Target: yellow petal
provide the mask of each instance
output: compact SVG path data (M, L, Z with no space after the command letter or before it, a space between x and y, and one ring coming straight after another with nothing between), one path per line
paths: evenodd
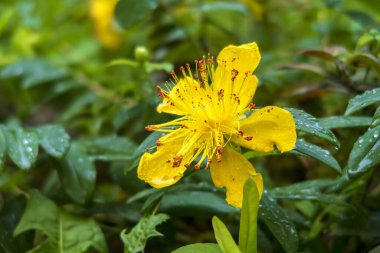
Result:
M259 192L260 198L263 191L263 184L261 174L257 173L254 169L251 163L247 160L240 154L231 148L226 146L223 151L222 158L221 162L213 161L210 165L211 174L213 181L216 186L220 188L225 187L227 188L227 193L226 197L227 203L236 207L241 208L243 199L243 190L244 184L250 176L255 182Z
M246 119L241 121L240 129L243 133L243 136L234 137L233 141L242 146L251 149L262 152L268 152L273 151L275 146L282 152L288 151L293 149L295 145L297 136L296 135L296 127L294 119L291 113L285 110L275 106L268 106L254 112Z
M137 173L139 178L149 184L155 188L160 188L172 185L173 184L180 180L184 173L187 168L187 164L190 164L193 153L190 151L179 157L178 152L182 147L185 138L175 138L176 135L179 136L183 134L173 132L170 135L174 139L170 140L167 135L163 137L162 145L158 147L156 152L152 154L146 153L141 157L138 168ZM176 132L182 131L180 128Z
M256 68L259 63L261 56L258 47L256 43L250 43L237 46L230 45L224 48L219 54L217 60L218 66L213 75L213 85L215 90L219 90L223 89L227 98L233 97L234 101L239 101L238 106L238 111L246 107L254 95L258 82L256 76L251 76L252 73Z
M224 48L219 54L217 60L219 65L225 66L230 70L234 69L238 70L242 74L247 73L251 74L256 68L259 63L261 56L257 45L254 41L253 43L244 44L239 46L230 45Z
M251 102L254 95L257 87L258 85L258 80L256 76L255 75L251 75L246 78L243 81L242 85L240 85L240 89L234 93L238 94L239 102L237 110L239 112L246 108L249 103Z

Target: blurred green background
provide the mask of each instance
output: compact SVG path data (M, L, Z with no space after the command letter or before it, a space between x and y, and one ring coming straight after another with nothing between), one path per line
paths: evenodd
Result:
M209 53L216 56L221 49L230 44L236 45L257 41L263 58L255 73L260 81L254 100L256 106L275 105L297 109L291 110L297 121L299 142L296 150L288 154L264 156L244 150L245 155L263 175L267 191L259 215L259 252L372 252L380 242L380 190L378 120L380 116L379 103L380 51L380 2L372 0L270 0L204 1L142 0L93 0L85 1L1 0L0 8L0 252L25 252L43 243L48 234L43 228L30 225L35 231L12 235L26 209L26 204L35 188L73 219L90 219L86 226L92 227L100 239L92 241L91 248L66 252L128 252L120 236L121 231L126 228L128 233L144 216L158 211L169 214L170 218L157 229L165 236L150 239L144 252L170 252L181 246L192 243L214 241L211 223L212 215L221 216L232 232L237 237L239 210L225 204L223 190L215 189L206 170L184 178L178 185L162 190L152 190L136 177L136 167L141 154L153 146L158 134L149 135L144 129L145 125L168 121L172 116L157 113L155 109L160 101L155 88L170 78L170 72ZM351 113L346 109L350 99L368 90L374 91L370 98L366 96ZM368 145L363 148L358 137L367 134L363 139ZM43 248L32 252L47 252ZM35 216L44 215L36 210Z

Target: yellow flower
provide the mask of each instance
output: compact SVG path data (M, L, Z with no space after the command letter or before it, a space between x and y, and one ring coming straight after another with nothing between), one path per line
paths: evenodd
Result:
M120 34L118 31L114 22L114 10L118 0L90 0L90 15L94 21L96 34L102 45L108 48L115 48L119 46L120 42Z
M293 149L296 139L295 122L290 112L272 105L257 110L251 100L258 84L258 78L252 74L260 60L260 54L256 42L239 46L228 46L219 53L217 60L218 65L215 69L213 57L208 57L196 62L196 71L201 77L192 73L188 64L186 68L180 67L183 77L179 78L173 73L174 82L173 87L169 90L169 84L166 85L168 90L164 90L158 87L159 95L164 100L157 108L158 112L163 112L182 116L172 121L157 125L150 125L145 128L150 131L168 132L156 142L157 151L152 154L146 152L141 158L138 169L138 177L156 188L169 186L177 182L195 159L200 158L194 166L196 170L203 164L210 168L212 179L217 187L227 187L227 202L236 207L241 207L244 183L250 176L256 182L260 195L263 191L262 177L242 155L231 147L232 142L249 149L264 152L273 151L275 147L282 152Z

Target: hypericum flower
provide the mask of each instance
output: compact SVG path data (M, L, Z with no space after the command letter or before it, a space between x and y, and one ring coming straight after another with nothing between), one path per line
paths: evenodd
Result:
M239 46L227 46L218 55L216 69L212 56L196 62L196 71L197 75L192 73L189 65L180 68L184 77L178 78L173 72L174 85L170 89L167 83L167 90L158 87L159 95L164 101L156 108L159 113L163 112L182 116L172 121L157 125L150 125L145 128L149 131L168 132L156 142L157 149L153 154L145 153L141 158L138 169L138 177L156 188L160 188L172 185L180 179L193 161L195 161L194 169L198 170L201 166L210 167L212 179L217 187L227 187L227 202L236 207L241 207L244 183L250 176L256 183L261 197L263 190L262 177L242 155L230 146L233 142L246 148L262 152L270 152L276 148L282 152L293 149L296 139L296 132L295 123L291 113L278 107L272 106L256 109L255 105L251 100L258 84L258 78L252 74L260 60L260 54L256 42Z
M120 32L118 31L114 22L114 13L115 7L118 1L116 0L90 0L90 14L95 24L96 35L104 47L111 48L117 48L121 41L120 38Z

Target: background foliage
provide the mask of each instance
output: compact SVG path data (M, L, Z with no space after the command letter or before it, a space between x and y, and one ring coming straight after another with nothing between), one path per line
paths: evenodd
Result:
M240 211L226 204L223 191L214 188L207 171L192 173L175 186L159 190L152 189L136 178L136 168L140 155L154 144L159 135L145 133L144 125L167 121L170 116L157 114L154 108L160 101L156 95L155 85L167 81L170 71L207 53L215 55L226 45L257 41L264 56L256 72L261 82L254 102L259 107L270 104L288 107L296 119L298 134L297 148L285 155L265 154L244 150L244 154L264 176L266 189L258 213L258 247L260 252L376 252L380 244L380 106L380 26L380 2L369 0L303 0L267 1L253 0L225 1L121 0L117 1L97 0L81 1L1 0L0 8L0 252L140 252L170 252L184 245L215 242L211 219L215 214L224 222L237 242ZM216 248L210 243L210 251Z

